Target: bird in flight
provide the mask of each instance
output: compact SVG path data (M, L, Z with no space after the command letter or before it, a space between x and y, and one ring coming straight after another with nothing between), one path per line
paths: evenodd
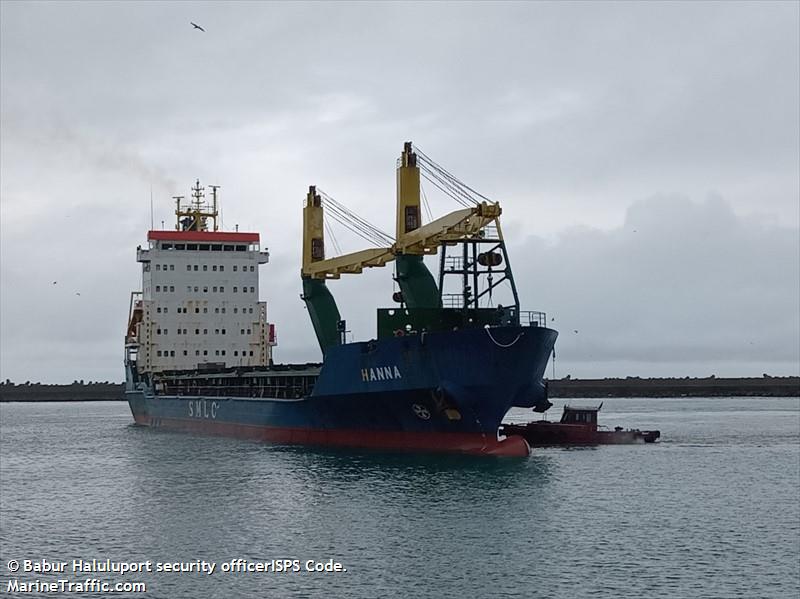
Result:
M190 22L190 23L194 28L199 30L203 32L205 32L205 29L202 27L193 22Z

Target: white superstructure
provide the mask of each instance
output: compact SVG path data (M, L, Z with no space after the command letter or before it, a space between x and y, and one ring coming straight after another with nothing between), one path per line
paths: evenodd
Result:
M127 338L138 346L138 367L140 372L199 369L206 364L233 366L268 366L271 361L272 348L276 343L274 325L268 324L266 302L259 301L259 266L268 262L269 252L261 250L259 233L223 232L217 230L217 188L213 187L213 206L203 204L203 190L198 183L193 189L193 200L186 206L181 205L182 197L176 198L177 230L152 230L148 232L148 248L137 248L137 261L142 263L143 281L141 299L136 302ZM208 220L213 220L213 230L208 230Z

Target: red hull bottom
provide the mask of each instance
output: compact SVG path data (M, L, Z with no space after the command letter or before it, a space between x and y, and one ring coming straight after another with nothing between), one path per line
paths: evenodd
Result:
M511 457L528 457L531 448L522 436L512 435L500 440L478 433L421 433L385 431L327 430L322 429L282 428L207 420L154 418L140 414L133 414L137 424L150 427L255 440L276 444L333 446L411 452L440 452Z
M545 422L540 421L522 425L506 424L501 427L501 432L507 435L519 435L525 438L531 446L578 445L606 445L651 443L660 437L660 431L621 430L617 431L599 431L591 426Z

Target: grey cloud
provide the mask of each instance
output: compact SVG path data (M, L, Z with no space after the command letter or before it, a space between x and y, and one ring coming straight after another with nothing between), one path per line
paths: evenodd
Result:
M632 374L649 374L662 360L688 374L708 374L711 364L721 364L728 374L753 370L751 364L776 363L787 372L796 372L800 363L800 244L798 228L766 223L754 217L737 217L723 199L712 197L698 203L681 196L658 196L632 205L622 226L613 230L572 229L553 242L532 238L518 250L529 258L520 276L527 301L546 307L562 332L558 345L561 359L578 371L602 375L607 360L628 361Z
M4 3L0 3L0 328L0 367L5 377L62 380L84 378L88 360L107 379L121 376L118 351L129 293L141 276L132 254L149 226L149 189L153 185L157 226L173 224L171 195L186 194L193 179L222 185L224 223L261 232L274 257L263 273L262 289L280 333L279 359L318 359L314 338L298 295L300 212L307 185L315 183L383 229L393 230L394 162L402 142L410 139L472 186L503 203L506 227L526 305L548 311L580 335L560 341L560 361L574 373L613 374L707 372L710 363L734 370L796 370L797 305L790 252L800 226L798 8L797 3L379 3ZM387 303L392 283L387 269L332 284L356 336L374 334L374 306ZM436 214L452 208L426 188ZM62 280L82 291L79 302L60 287ZM205 36L191 30L189 20L204 24ZM359 242L341 236L342 245L354 249ZM679 193L639 202L660 191ZM697 201L712 192L725 199Z

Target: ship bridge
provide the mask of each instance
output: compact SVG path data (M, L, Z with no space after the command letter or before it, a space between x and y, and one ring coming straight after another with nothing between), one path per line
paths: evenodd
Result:
M152 230L147 233L147 248L137 247L137 261L142 264L142 290L132 297L126 345L135 352L138 372L151 372L200 369L210 364L221 367L242 366L268 366L272 360L272 349L277 343L274 325L267 321L267 303L259 300L259 267L269 262L269 251L261 249L259 233L218 230L218 186L212 186L212 200L207 203L198 180L192 190L192 201L184 202L184 196L176 196L176 224L174 230Z

